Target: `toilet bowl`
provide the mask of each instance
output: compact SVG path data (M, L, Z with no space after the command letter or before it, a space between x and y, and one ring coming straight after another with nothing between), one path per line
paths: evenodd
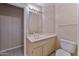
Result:
M71 56L71 54L75 53L76 45L76 43L68 40L61 39L60 42L60 46L61 48L57 50L56 51L56 56Z
M62 49L58 49L56 52L56 56L71 56L71 54L69 52L65 51Z

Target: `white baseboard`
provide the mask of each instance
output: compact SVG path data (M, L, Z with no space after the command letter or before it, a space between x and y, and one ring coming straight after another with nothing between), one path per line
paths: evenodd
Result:
M19 48L23 46L24 45L21 45L14 47L3 50L0 51L0 53L1 53L11 50Z

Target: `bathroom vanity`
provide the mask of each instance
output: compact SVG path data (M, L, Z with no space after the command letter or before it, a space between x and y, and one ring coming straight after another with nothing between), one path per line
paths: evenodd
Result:
M55 51L59 46L58 45L57 38L56 34L53 34L50 33L46 34L40 34L28 35L27 38L27 44L26 42L27 46L27 55L30 56L46 56Z

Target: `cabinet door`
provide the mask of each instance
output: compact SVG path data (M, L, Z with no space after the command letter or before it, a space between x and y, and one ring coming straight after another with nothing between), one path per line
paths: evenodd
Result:
M43 45L43 56L45 56L49 55L49 47L48 43L47 43Z
M40 47L37 47L32 50L32 55L35 56L42 56L43 54L41 45Z
M46 55L44 56L48 55L54 51L55 51L56 43L56 39L54 38L49 38L48 41L48 43L44 44L43 47L43 55Z
M43 56L47 56L48 55L55 50L55 41L54 40L50 40L49 42L43 45Z
M52 38L50 40L49 38L48 46L48 50L49 54L55 50L55 46L56 40Z

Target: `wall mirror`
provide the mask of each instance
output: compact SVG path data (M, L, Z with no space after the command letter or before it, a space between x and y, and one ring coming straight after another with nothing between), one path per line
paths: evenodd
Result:
M28 28L29 34L37 33L41 33L42 31L42 10L33 6L29 6L28 9L29 7L29 19Z

